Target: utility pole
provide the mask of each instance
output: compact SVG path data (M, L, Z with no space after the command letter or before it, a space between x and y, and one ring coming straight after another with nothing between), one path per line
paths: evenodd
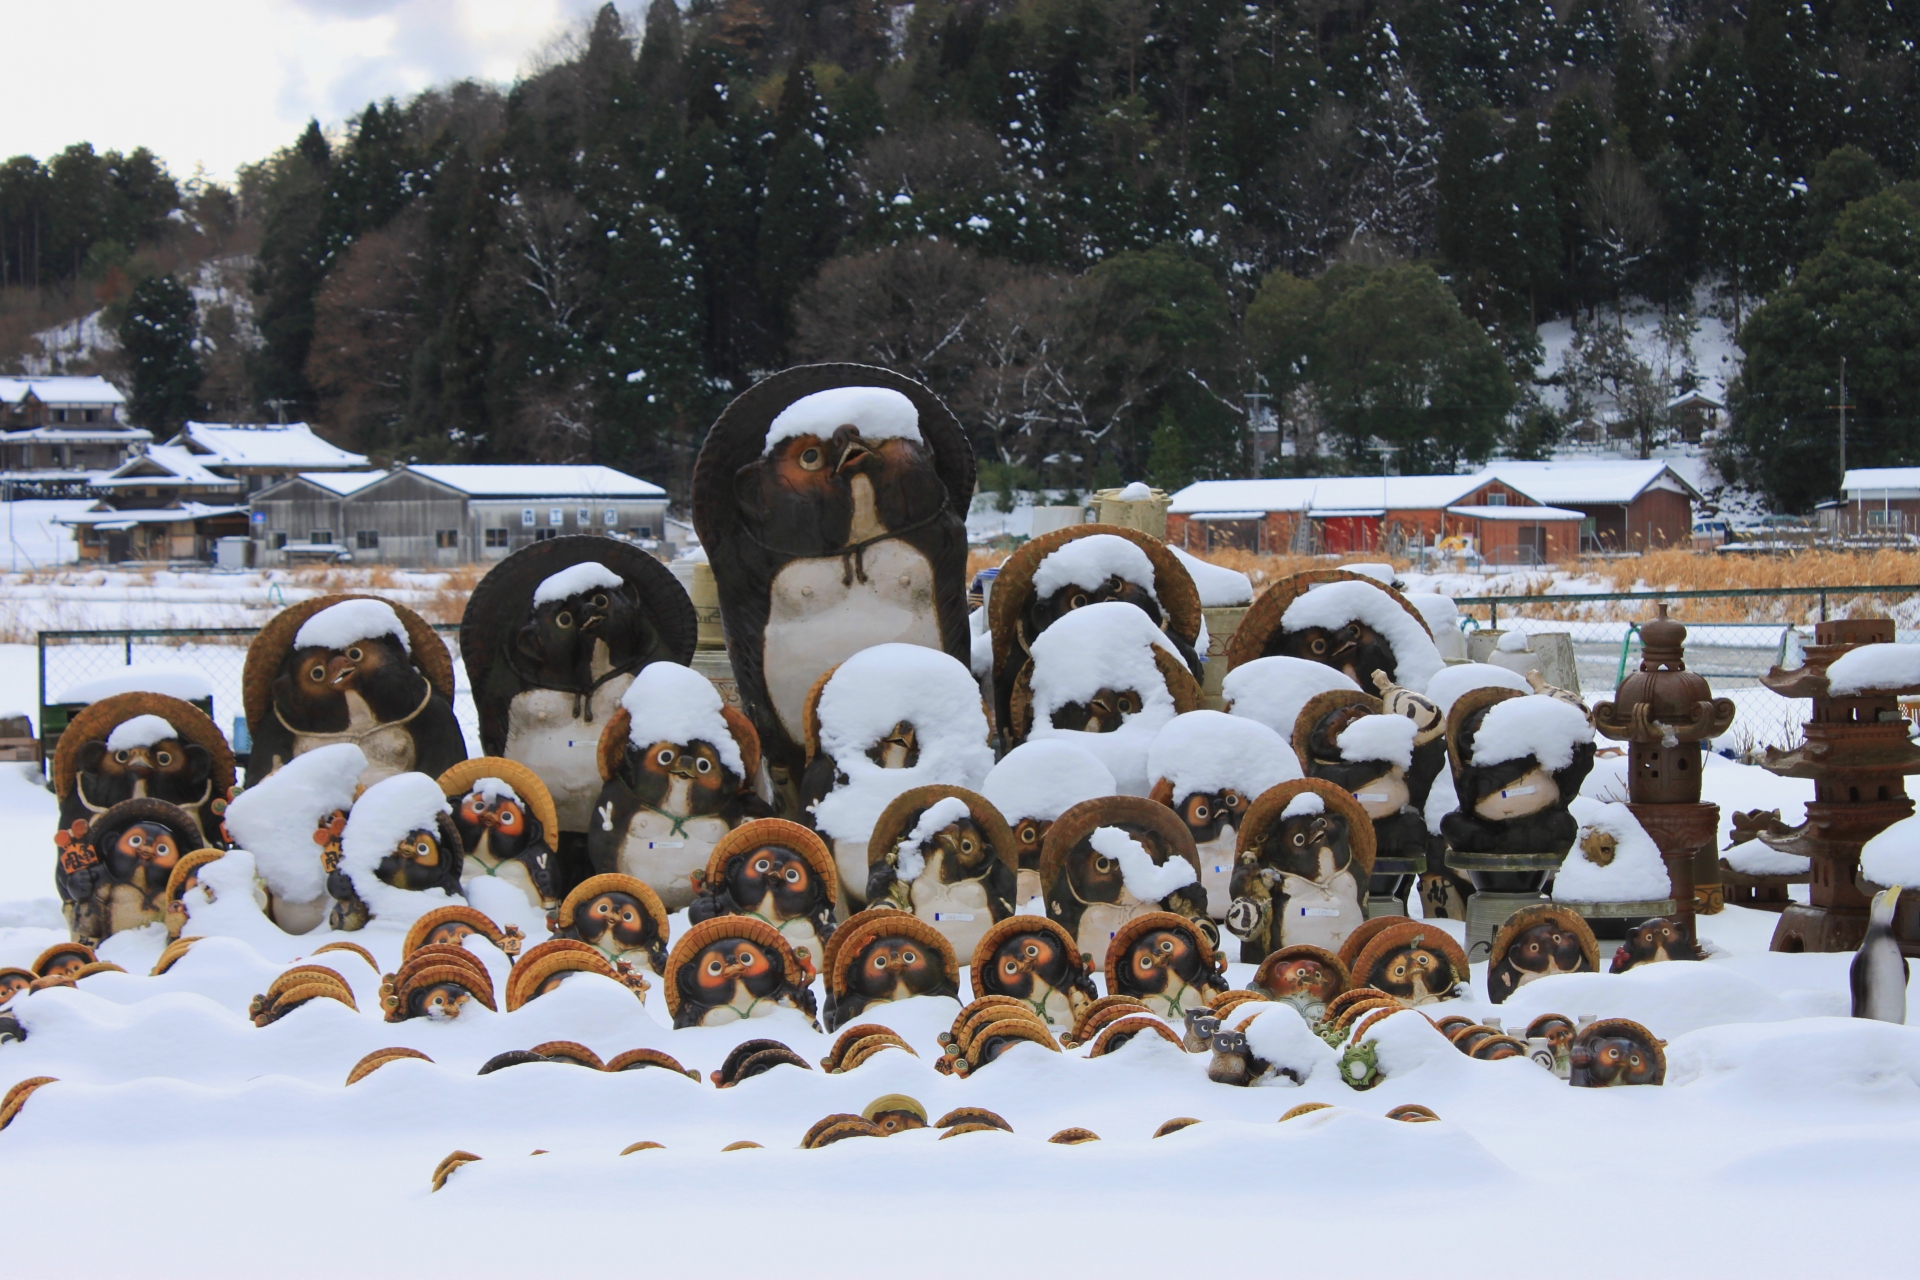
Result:
M1845 373L1846 369L1846 359L1843 355L1840 360L1840 382L1839 403L1836 407L1839 412L1839 463L1843 484L1847 466L1847 420L1846 415L1848 410Z
M284 425L286 420L284 412L285 408L291 401L284 399L270 399L264 402L275 410L278 424Z

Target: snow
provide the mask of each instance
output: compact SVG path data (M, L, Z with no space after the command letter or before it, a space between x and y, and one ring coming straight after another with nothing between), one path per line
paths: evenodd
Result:
M1868 841L1861 851L1860 871L1863 878L1881 886L1920 885L1920 814L1898 821Z
M1398 578L1397 571L1391 563L1379 562L1351 562L1339 566L1346 571L1359 574L1390 588Z
M1257 720L1290 742L1299 714L1307 702L1319 694L1338 690L1359 692L1359 686L1341 671L1317 662L1275 655L1246 662L1229 672L1222 681L1222 693L1230 714Z
M1499 638L1496 646L1500 652L1509 653L1523 653L1528 651L1529 640L1526 631L1516 630L1504 632Z
M531 601L536 606L550 602L563 600L596 587L619 588L623 583L621 577L599 561L587 560L568 567L544 579L536 588Z
M25 377L0 377L0 400L11 406L19 406L28 391L32 391L36 398L48 406L69 407L73 406L124 408L124 396L107 379L96 376L29 376Z
M940 799L924 811L916 825L897 848L897 876L900 881L909 883L918 879L925 869L925 856L923 852L928 842L941 830L971 816L971 810L965 800L951 796Z
M269 888L276 896L295 903L313 902L326 892L320 849L313 837L320 819L337 810L351 810L366 758L357 744L340 743L321 746L293 758L265 779L245 789L229 803L223 821L236 845L250 852Z
M1473 739L1473 765L1485 766L1530 756L1551 772L1571 764L1575 745L1593 741L1594 731L1586 716L1573 706L1547 695L1531 694L1497 703L1487 710Z
M1036 596L1044 599L1070 584L1086 590L1096 590L1111 578L1118 578L1153 592L1155 587L1153 566L1144 550L1124 537L1112 534L1089 534L1065 543L1045 556L1034 572L1032 584Z
M744 779L747 770L738 744L726 723L721 696L711 681L689 668L668 662L653 662L637 673L620 700L630 716L629 743L639 750L660 742L684 745L699 740L714 746L725 766Z
M1777 850L1756 838L1725 849L1721 853L1721 859L1737 871L1750 875L1779 875L1796 876L1809 874L1811 864L1810 857Z
M1500 461L1489 465L1487 474L1511 485L1538 502L1550 506L1629 504L1649 487L1668 487L1684 492L1692 488L1665 459L1626 459L1618 460L1580 459L1537 462Z
M490 777L482 777L475 780L468 789L468 794L478 794L490 799L524 803L521 798L508 783L498 778Z
M331 650L345 649L357 641L386 636L393 636L407 653L412 652L405 627L392 607L382 600L361 598L341 602L316 612L301 625L294 639L295 650L316 647Z
M1150 501L1153 495L1151 487L1143 482L1135 481L1124 486L1117 495L1118 500L1126 502Z
M1177 806L1193 792L1216 793L1230 788L1251 800L1276 784L1302 777L1301 765L1288 740L1257 720L1210 710L1198 710L1174 717L1155 737L1147 758L1147 776L1154 781L1164 779L1172 785L1172 802Z
M1098 758L1077 745L1055 737L1025 742L1006 754L987 775L979 790L1010 823L1027 817L1051 823L1073 805L1085 800L1116 794L1117 787L1112 771Z
M1481 688L1507 688L1525 694L1531 693L1531 687L1522 676L1506 668L1486 663L1460 663L1448 666L1430 680L1424 692L1445 712L1450 712L1453 703L1465 693Z
M1244 1032L1250 1053L1270 1064L1273 1073L1260 1083L1283 1087L1309 1083L1316 1072L1323 1072L1322 1081L1332 1077L1337 1069L1340 1053L1311 1031L1303 1016L1290 1004L1272 1002L1249 1004L1244 1008L1253 1015ZM1237 1024L1241 1015L1237 1014L1227 1020Z
M1832 695L1851 696L1873 691L1894 692L1920 688L1920 644L1877 643L1858 646L1845 653L1828 667L1829 690Z
M110 752L117 752L142 747L148 747L166 739L178 737L177 730L163 718L155 715L139 715L118 724L109 735L105 745Z
M832 757L848 781L816 803L813 810L817 828L831 839L865 839L888 802L912 787L941 783L977 790L994 763L978 684L966 666L938 650L893 642L863 650L839 665L823 690L818 704L821 749ZM868 758L865 752L903 719L915 725L920 756L912 768L885 769ZM1146 616L1130 606L1117 605L1144 620Z
M85 704L127 692L157 693L187 701L202 701L213 695L211 682L202 670L159 663L137 665L67 687L54 698L56 702Z
M420 773L400 773L384 779L367 788L352 807L341 840L341 869L350 878L357 894L369 907L374 918L389 923L408 924L429 911L456 901L442 890L408 890L385 884L374 874L378 863L414 831L426 831L438 838L436 815L453 812L435 779Z
M1102 826L1095 829L1088 839L1092 849L1120 864L1124 884L1129 893L1142 902L1157 902L1174 892L1196 882L1198 874L1192 864L1183 857L1170 856L1164 864L1155 864L1150 853L1122 828Z
M1123 602L1106 600L1069 612L1034 639L1031 647L1034 721L1028 736L1035 738L1061 737L1097 756L1113 773L1122 794L1144 795L1148 789L1147 758L1155 734L1176 715L1172 694L1152 655L1156 647L1174 654L1171 644L1145 613ZM1118 730L1099 733L1054 728L1050 716L1065 704L1090 700L1101 689L1134 690L1141 696L1142 710L1127 717Z
M1378 761L1410 769L1417 725L1407 716L1382 714L1365 716L1353 721L1340 733L1337 744L1341 759L1353 762Z
M95 504L91 499L56 499L52 500L18 500L5 506L5 521L8 545L4 554L9 568L16 571L71 563L78 558L73 527L59 522L87 513Z
M1325 583L1306 592L1290 603L1281 618L1283 630L1293 633L1311 627L1337 629L1357 620L1384 636L1395 654L1396 681L1407 688L1423 688L1445 665L1425 628L1387 592L1369 582L1344 580Z
M407 465L410 472L476 497L553 499L666 498L666 491L657 485L606 466L551 464L416 464Z
M1624 803L1603 802L1581 795L1568 804L1569 813L1580 823L1580 835L1554 878L1553 895L1556 900L1576 902L1621 902L1665 899L1672 895L1671 880L1657 846ZM1614 861L1601 867L1583 855L1581 843L1595 829L1613 836L1616 842Z
M1244 480L1212 480L1195 482L1173 494L1168 513L1225 516L1241 513L1308 512L1327 514L1340 511L1439 510L1458 502L1486 482L1486 476L1458 475L1429 475L1425 476L1377 476Z
M1282 819L1317 815L1325 812L1325 803L1323 797L1313 791L1304 791L1290 799L1281 814Z
M1169 544L1171 553L1187 570L1195 585L1203 608L1249 606L1253 599L1253 583L1247 574L1208 562Z
M782 441L807 434L828 440L841 425L852 424L864 440L901 438L921 442L917 408L905 394L889 388L866 386L848 386L829 389L804 396L784 408L770 423L763 452L769 455Z
M202 455L210 465L270 466L290 470L307 467L365 467L369 459L334 446L318 436L307 423L263 424L230 424L187 421L172 444L195 444L206 452Z

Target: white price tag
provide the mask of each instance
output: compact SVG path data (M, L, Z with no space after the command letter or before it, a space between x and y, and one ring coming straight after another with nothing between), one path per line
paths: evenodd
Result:
M683 848L686 843L682 841L648 841L648 849L676 849Z
M1337 917L1340 913L1337 908L1317 907L1300 907L1299 911L1300 917Z
M941 912L935 911L934 916L935 922L949 921L958 922L972 922L975 918L975 914L970 912L963 913L957 912Z
M1510 798L1535 794L1537 790L1533 785L1519 788L1503 789L1501 793L1502 798Z

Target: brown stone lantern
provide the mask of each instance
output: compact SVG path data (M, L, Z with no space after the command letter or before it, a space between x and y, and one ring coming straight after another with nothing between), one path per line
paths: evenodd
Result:
M1701 802L1702 741L1726 733L1736 714L1732 700L1714 697L1706 677L1686 669L1684 660L1685 626L1668 618L1666 604L1658 604L1658 618L1639 627L1644 651L1640 669L1625 676L1611 702L1599 702L1592 711L1593 726L1605 737L1628 742L1629 778L1628 808L1658 846L1667 865L1676 910L1690 925L1696 911L1710 914L1720 909L1718 882L1696 883L1697 855L1714 847L1718 824L1718 805Z
M1873 688L1845 696L1832 693L1827 669L1837 660L1860 645L1894 642L1896 625L1890 619L1854 619L1816 623L1814 643L1805 648L1805 665L1788 671L1776 667L1761 678L1764 685L1784 697L1812 699L1813 715L1804 727L1805 742L1788 752L1770 747L1764 767L1779 776L1812 779L1816 793L1800 826L1768 825L1757 836L1772 848L1810 858L1810 903L1788 906L1770 944L1775 951L1849 951L1857 948L1866 934L1868 899L1858 885L1859 855L1864 842L1915 811L1903 779L1920 771L1920 748L1909 739L1909 725L1898 707L1898 696L1920 691L1920 687Z

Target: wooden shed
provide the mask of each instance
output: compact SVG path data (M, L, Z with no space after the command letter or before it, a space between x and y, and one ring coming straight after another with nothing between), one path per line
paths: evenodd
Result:
M1640 551L1667 546L1690 546L1694 504L1702 497L1690 482L1667 461L1656 459L1492 463L1487 472L1520 488L1543 504L1579 511L1587 522L1582 539L1583 549L1598 551Z

